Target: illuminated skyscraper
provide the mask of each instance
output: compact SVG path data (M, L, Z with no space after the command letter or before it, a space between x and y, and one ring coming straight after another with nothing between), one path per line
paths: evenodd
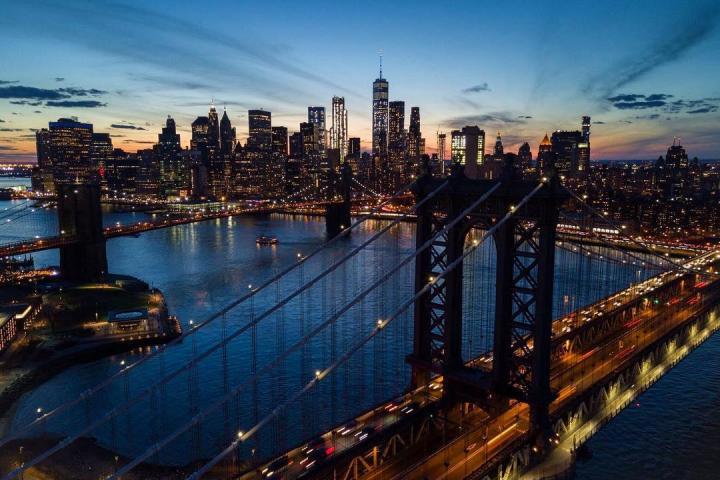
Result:
M451 158L453 163L459 164L465 166L465 174L471 178L477 178L478 174L478 168L484 164L485 160L484 148L485 144L485 132L476 126L467 126L460 130L455 130L451 132Z
M202 153L207 151L208 141L208 117L202 116L198 116L191 126L191 130L192 134L191 139L191 149Z
M332 99L332 124L330 134L330 148L339 150L340 156L340 163L344 161L347 151L348 132L347 129L347 112L345 106L345 101L344 97L340 97L334 96Z
M504 155L504 149L500 132L498 130L494 149L493 154L496 158L496 160L500 158Z
M409 125L407 142L408 144L408 159L413 165L417 165L419 161L421 153L421 138L420 115L419 107L411 107L410 123Z
M74 119L61 118L56 122L49 122L49 157L54 181L58 182L75 181L75 179L85 180L93 178L97 172L93 171L90 159L90 152L93 134L93 124L81 123Z
M208 116L208 147L214 151L219 151L220 148L219 125L218 115L216 110L214 104L211 104Z
M402 101L394 101L389 103L388 143L388 154L389 166L392 171L399 174L403 172L405 168L406 154L406 144L404 124L405 114L405 103Z
M554 160L554 156L552 150L552 143L548 137L547 133L546 133L539 146L537 157L537 165L538 173L543 173L552 165Z
M317 146L316 150L322 155L325 155L326 145L326 138L327 133L326 128L326 120L325 107L315 106L308 106L308 122L316 125L317 135Z
M107 133L93 133L92 137L92 141L90 149L90 158L91 170L97 173L100 181L101 191L107 191L107 166L112 163L113 157L113 146L111 136Z
M579 157L578 170L582 173L588 174L590 166L590 132L591 118L588 116L582 116L582 139L578 146L579 152L578 151Z
M440 162L444 162L446 159L446 134L444 133L438 132L437 136L437 140L438 156Z
M526 141L520 147L518 151L518 157L517 155L518 163L517 168L523 175L527 175L533 172L532 159L532 154L530 146Z
M381 58L379 77L373 83L372 128L372 153L374 157L379 157L382 159L387 159L388 133L388 113L389 83L382 75L382 60Z
M262 110L248 110L249 134L247 144L248 148L259 151L270 153L272 146L271 112Z
M288 128L281 126L271 128L272 134L272 150L274 154L277 154L282 156L287 157L288 153Z

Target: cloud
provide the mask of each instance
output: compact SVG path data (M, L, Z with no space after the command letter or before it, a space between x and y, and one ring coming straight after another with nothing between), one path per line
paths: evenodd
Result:
M592 123L597 125L601 125L607 123L603 121L593 121Z
M39 110L35 110L34 113L39 114L43 112Z
M635 116L634 119L649 120L654 120L660 118L660 114L650 114L646 115Z
M17 86L0 87L0 98L17 98L24 99L47 100L57 100L71 97L69 95L57 90L45 89L19 85Z
M603 71L591 77L583 89L583 92L601 98L607 98L623 87L646 75L659 67L681 59L690 49L701 43L711 35L717 27L717 20L720 10L717 4L694 12L692 17L684 19L675 19L676 25L671 29L663 30L657 41L642 52L634 52L627 57L611 64Z
M5 123L5 120L1 119L0 118L0 123Z
M690 110L686 112L689 114L693 114L710 113L718 111L718 106L708 106L700 108L694 110Z
M442 122L443 126L447 128L456 128L468 125L478 125L482 127L482 124L500 125L524 124L528 122L523 118L520 118L516 115L509 112L490 112L492 113L466 115L449 118Z
M93 88L87 89L72 87L67 87L65 88L59 88L58 91L65 93L71 96L90 96L88 95L96 96L106 94L109 92Z
M65 80L65 78L63 77L55 77L55 81L57 82L61 82Z
M20 100L16 101L10 101L9 103L11 104L20 105L37 106L42 105L42 101L33 101L23 100Z
M527 115L520 115L516 118L525 119L531 119L534 117Z
M91 108L104 107L108 104L99 101L91 100L67 100L63 101L49 101L45 103L45 106L50 107L57 107L80 108Z
M137 126L130 124L112 124L111 123L110 128L122 129L141 130L146 130L145 128L138 126Z
M19 128L0 128L0 132L16 132L23 131L23 129Z
M125 143L144 144L153 144L156 142L152 141L144 141L128 139L126 139L121 142Z
M18 82L17 80L14 81L0 80L0 85L9 84L19 83Z
M477 93L489 91L491 90L487 82L482 82L484 83L479 84L466 88L461 91L464 93Z
M708 98L696 100L687 100L683 99L671 100L675 97L670 94L657 93L648 95L640 94L621 94L606 98L612 103L615 108L622 110L631 110L658 109L663 112L668 113L680 113L684 112L689 114L708 113L714 112L718 110L717 100L713 98ZM635 118L648 118L651 116L648 115Z
M17 30L30 29L32 34L49 37L54 40L71 41L81 46L143 64L152 66L157 74L166 78L196 72L195 76L204 81L209 78L214 85L225 86L230 79L236 88L251 89L256 98L259 92L269 99L287 100L305 92L299 80L326 86L337 92L347 92L363 99L365 94L349 91L346 85L333 82L324 74L290 61L289 49L280 47L258 34L245 31L245 39L220 32L213 28L201 26L200 22L181 19L158 9L149 9L123 2L51 2L37 9L30 23L19 9L9 10L6 23ZM81 22L67 22L67 18L80 18ZM216 72L211 77L201 72ZM210 50L214 55L207 55Z
M13 146L5 145L0 145L0 151L10 151L17 150L17 148Z

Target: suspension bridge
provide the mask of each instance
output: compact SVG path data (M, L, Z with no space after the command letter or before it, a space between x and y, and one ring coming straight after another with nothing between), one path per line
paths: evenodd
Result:
M573 450L720 326L717 310L720 251L710 249L689 259L675 260L630 237L624 239L637 247L634 251L605 248L602 235L590 243L557 236L557 225L578 212L603 216L551 174L535 181L517 179L510 163L498 180L472 180L457 168L449 177L435 178L427 170L411 185L415 206L342 249L335 248L350 231L358 231L383 204L340 228L328 241L271 276L223 308L187 329L179 338L128 363L77 396L40 406L36 417L17 423L0 441L0 464L5 479L29 476L127 479L131 478L486 479L519 479L559 448ZM415 243L406 245L397 234L411 215L414 219Z

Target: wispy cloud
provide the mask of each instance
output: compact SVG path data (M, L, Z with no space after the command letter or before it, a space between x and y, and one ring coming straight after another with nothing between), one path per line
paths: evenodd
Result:
M65 78L63 77L55 77L55 81L57 82L61 82L65 80Z
M102 102L94 100L66 100L62 101L47 101L44 106L51 107L81 108L96 108L103 107L107 106L107 103Z
M492 126L503 125L524 124L528 121L522 116L518 116L509 112L489 112L491 113L465 115L457 116L446 119L442 122L442 126L446 128L456 128L468 125L478 125L482 128L484 124L489 124Z
M141 130L147 130L143 127L130 124L112 124L111 123L110 128L120 129Z
M591 77L583 89L584 93L592 95L599 99L607 98L625 86L646 75L659 67L681 59L688 51L708 38L717 29L717 20L720 13L720 8L717 4L696 11L686 20L678 19L673 28L663 30L657 41L641 52L636 52L629 56L611 64L604 70Z
M11 84L18 83L18 81L16 80L11 81L5 80L0 80L0 85Z
M16 86L0 87L0 98L4 98L8 99L12 98L23 99L48 100L57 100L65 98L71 98L68 94L56 89L46 89L27 86L18 85Z
M477 93L489 91L491 90L487 82L482 82L482 83L466 88L461 91L464 93Z

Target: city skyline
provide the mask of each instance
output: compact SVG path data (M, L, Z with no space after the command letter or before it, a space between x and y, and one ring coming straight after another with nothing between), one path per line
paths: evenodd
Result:
M674 136L680 136L692 155L707 159L720 157L715 125L719 119L720 91L712 81L720 66L706 61L719 46L718 8L707 1L678 6L669 2L650 11L643 4L623 5L623 19L614 15L621 4L589 5L578 11L555 12L545 7L502 8L464 3L445 9L420 4L414 12L397 5L386 6L382 21L371 23L372 5L343 6L331 12L319 12L316 21L327 27L311 38L299 28L311 19L296 6L249 6L241 12L230 4L214 7L212 21L194 16L190 6L180 6L169 16L158 3L153 10L117 3L70 6L38 1L31 17L25 5L8 5L1 21L7 59L0 83L0 161L35 161L35 130L58 118L74 116L95 126L95 131L111 133L113 145L131 152L154 145L168 115L174 117L183 147L189 146L191 122L204 113L214 97L218 112L224 105L241 141L247 140L248 110L263 109L272 112L274 126L285 126L291 134L307 117L307 106L321 106L331 113L333 96L344 96L348 119L348 137L361 137L364 152L372 149L372 82L378 75L378 49L384 49L383 77L389 81L389 101L404 101L408 118L411 105L420 107L427 152L436 152L436 133L476 125L488 132L501 131L506 150L515 151L526 141L534 153L546 132L573 129L582 114L593 118L593 159L658 158ZM487 15L481 30L470 26L473 15L456 16L457 10ZM262 15L264 28L232 28L234 20L250 24ZM372 40L357 43L349 28L365 31ZM400 11L411 17L395 29L389 28ZM61 21L73 15L72 30ZM311 48L313 42L324 45L321 50ZM342 17L346 22L329 21Z

